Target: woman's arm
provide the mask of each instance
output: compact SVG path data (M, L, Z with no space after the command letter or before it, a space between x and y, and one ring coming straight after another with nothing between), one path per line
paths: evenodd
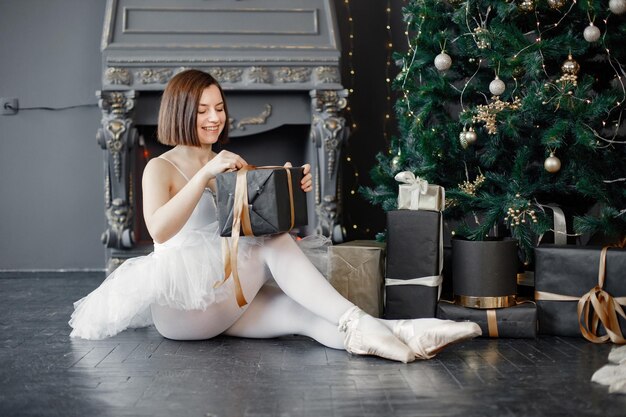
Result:
M222 151L213 158L206 164L178 191L174 186L174 178L180 175L171 164L158 158L151 159L145 168L142 181L143 193L143 214L148 231L155 242L163 243L180 231L191 215L201 197L208 182L218 174L227 170L232 170L240 168L248 164L239 155L226 151Z

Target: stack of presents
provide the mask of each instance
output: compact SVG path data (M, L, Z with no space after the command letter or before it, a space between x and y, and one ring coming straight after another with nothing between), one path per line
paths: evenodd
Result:
M329 246L327 277L339 292L372 315L389 319L438 318L461 321L468 320L478 323L483 331L483 337L499 338L535 338L537 334L584 337L591 341L625 343L626 325L626 249L617 247L599 247L568 244L563 233L554 233L554 244L541 244L536 247L534 271L519 270L517 240L496 239L477 242L454 238L444 240L444 221L442 214L445 202L444 188L426 182L405 171L402 175L397 209L387 212L387 227L386 244L369 241L357 241ZM562 211L553 207L557 219L562 223Z
M444 245L444 188L426 183L409 172L403 172L395 176L399 183L398 209L387 212L387 229L386 244L369 241L359 241L327 246L306 252L339 292L371 315L388 319L439 318L462 321L469 320L479 324L485 337L518 338L534 338L538 334L584 337L591 341L625 343L626 323L626 249L608 246L598 247L569 244L563 238L566 234L556 226L565 224L561 211L553 206L555 224L554 244L540 244L535 249L534 271L519 270L518 247L516 240L486 240L478 242L452 238ZM256 170L218 175L218 210L221 234L227 236L238 230L241 219L241 235L270 234L288 230L306 221L306 203L299 188L301 173L296 167L271 170ZM238 232L232 239L235 251ZM266 208L271 213L258 213ZM528 279L532 271L535 279Z

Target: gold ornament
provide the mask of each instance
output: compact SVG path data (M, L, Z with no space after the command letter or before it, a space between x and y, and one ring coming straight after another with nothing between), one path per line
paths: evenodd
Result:
M483 184L485 180L485 176L481 173L475 178L474 182L464 181L460 186L459 184L459 189L463 192L469 195L474 196L477 189L479 187Z
M559 171L561 167L561 162L559 158L554 155L554 152L550 152L550 154L548 158L544 161L544 167L547 172L551 173L555 173Z
M486 29L482 27L475 27L473 36L477 46L480 49L485 49L490 47L491 45L489 37L490 37L490 32Z
M571 54L569 54L567 59L562 63L561 68L563 75L556 81L562 84L570 83L576 86L577 84L577 74L580 70L580 66L577 61L574 60Z
M559 9L565 5L566 4L566 0L548 0L548 5L553 9Z
M462 131L459 135L459 139L460 143L463 148L463 149L467 149L468 145L469 145L466 138L467 133L467 129L464 127Z
M472 118L473 123L484 122L486 130L490 134L497 134L496 118L497 114L506 109L515 110L519 109L521 105L521 100L517 96L511 103L501 101L498 96L494 96L491 102L487 105L478 105L476 114Z
M466 132L465 136L465 140L469 146L475 143L477 139L477 135L473 128L474 127L470 127L468 131Z
M533 0L522 0L518 7L520 8L518 9L524 12L530 12L534 11L535 8L535 4Z

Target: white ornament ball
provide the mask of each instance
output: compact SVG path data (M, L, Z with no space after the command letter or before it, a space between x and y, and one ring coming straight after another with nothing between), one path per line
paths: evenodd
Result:
M555 156L553 152L551 152L549 157L544 161L544 167L547 172L551 173L555 173L559 171L561 167L561 162L559 158Z
M442 52L435 57L434 64L436 68L440 71L444 71L449 69L451 67L452 61L451 57L447 54L444 52Z
M623 14L626 10L626 0L610 0L609 5L609 9L615 14Z
M599 40L601 35L600 29L597 27L592 23L590 23L590 25L586 27L583 34L584 38L587 42L595 42Z
M496 76L496 78L490 83L489 88L490 91L492 95L498 96L502 94L505 90L506 86L505 83Z

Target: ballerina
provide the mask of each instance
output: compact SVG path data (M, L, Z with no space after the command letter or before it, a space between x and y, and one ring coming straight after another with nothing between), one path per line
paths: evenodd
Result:
M430 358L448 344L478 336L482 332L476 323L434 319L386 320L373 318L339 294L310 262L291 236L285 233L267 237L244 237L240 239L238 259L240 279L247 305L239 308L234 295L233 280L224 276L220 237L217 228L215 198L215 177L220 173L240 169L249 164L239 155L225 150L215 153L212 146L228 139L228 111L222 88L211 75L197 70L186 70L173 77L164 90L158 118L158 140L173 148L146 164L142 180L145 224L154 242L154 252L148 255L129 259L104 280L98 288L74 304L75 310L70 320L71 336L92 339L110 337L130 327L153 325L163 337L178 340L195 340L208 339L221 334L252 338L268 338L294 334L309 336L325 346L360 355L372 355L403 362ZM305 164L300 186L306 192L313 190L310 166ZM279 286L267 285L271 277ZM225 280L224 285L214 285Z

